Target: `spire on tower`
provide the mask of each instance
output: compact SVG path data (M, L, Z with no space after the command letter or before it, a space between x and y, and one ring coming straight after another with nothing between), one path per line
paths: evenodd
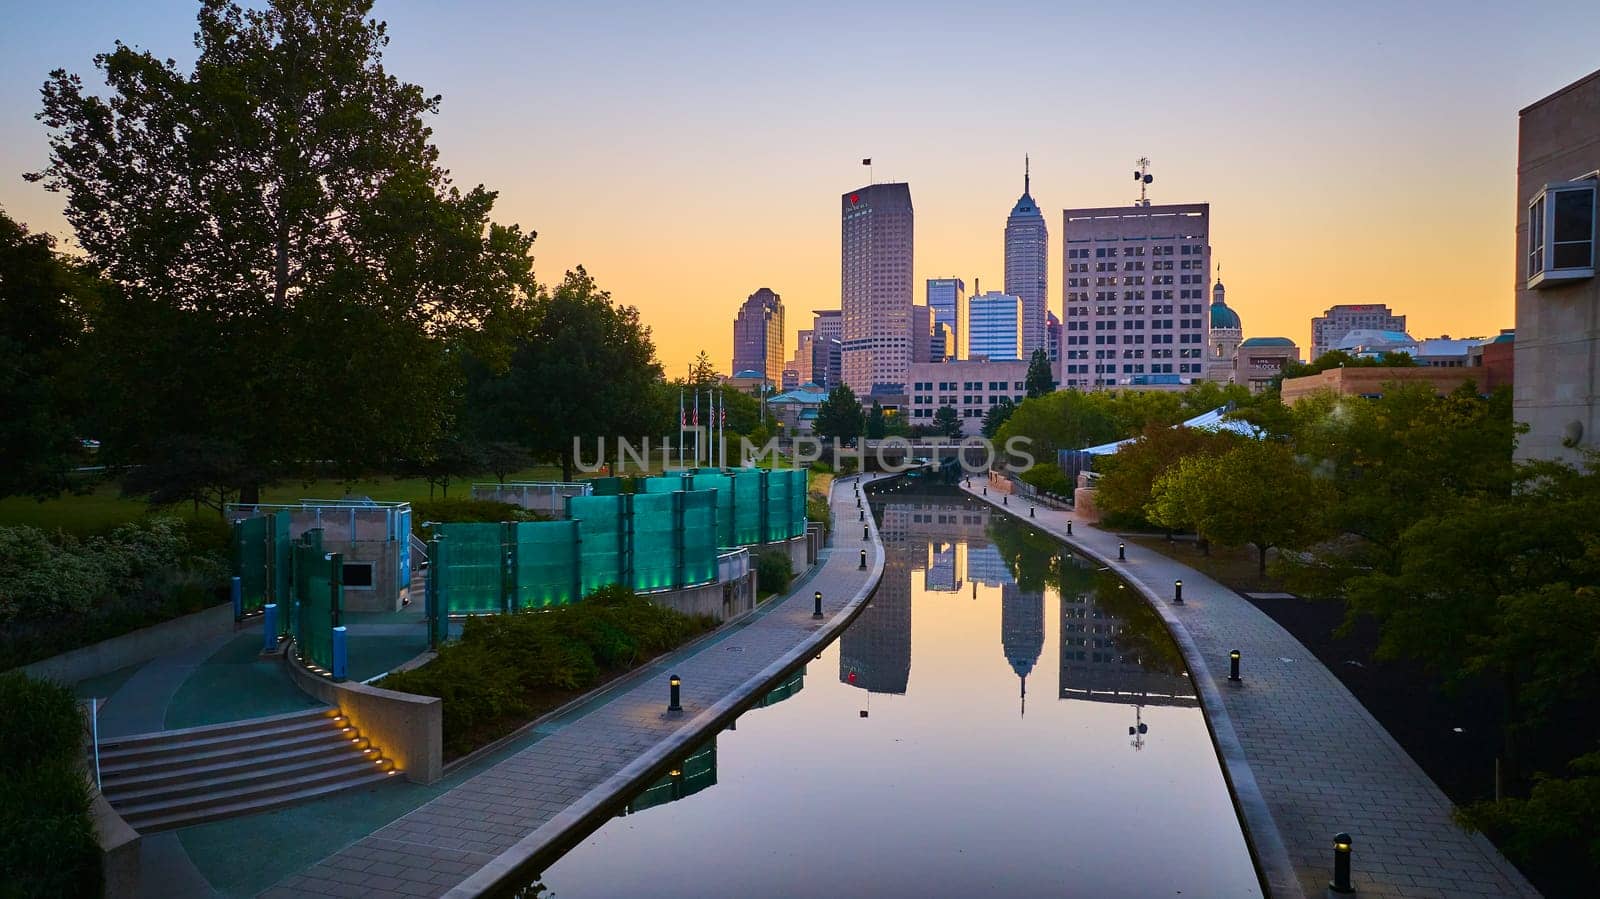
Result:
M1025 195L1030 193L1030 173L1029 158L1027 154L1025 154Z

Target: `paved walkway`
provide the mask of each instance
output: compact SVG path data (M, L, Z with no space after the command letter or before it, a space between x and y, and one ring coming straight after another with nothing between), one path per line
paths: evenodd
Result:
M1310 651L1242 596L1190 568L1144 547L1128 543L1125 562L1117 562L1119 537L1084 524L1071 513L1039 506L1030 520L1027 501L1013 496L1007 510L1098 558L1141 589L1166 620L1187 659L1255 851L1273 896L1324 896L1331 871L1331 836L1343 830L1353 837L1353 881L1361 897L1510 897L1539 895L1484 837L1463 831L1451 821L1452 803L1366 709ZM1228 652L1241 650L1242 683L1227 682ZM1183 605L1171 603L1174 579L1183 579ZM1002 494L990 488L985 500L999 507ZM975 478L968 492L979 496L983 484ZM1073 537L1066 537L1067 521L1075 522Z
M716 650L694 654L673 669L682 677L682 715L665 713L667 685L649 682L612 699L589 714L380 829L277 884L262 895L272 897L324 896L388 898L445 895L471 896L519 880L519 870L530 858L542 858L556 841L594 821L659 766L693 746L788 667L812 653L846 624L882 574L882 547L869 514L872 540L859 539L853 479L835 481L831 502L838 525L835 544L810 580L760 617L718 643ZM825 619L812 618L812 591L823 592ZM858 549L868 549L868 570L858 570Z

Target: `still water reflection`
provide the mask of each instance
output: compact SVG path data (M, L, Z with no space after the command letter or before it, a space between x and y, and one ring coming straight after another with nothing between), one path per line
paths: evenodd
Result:
M542 882L555 897L624 896L1245 896L1261 894L1221 773L1179 654L1154 613L1113 575L1079 562L1048 536L960 497L905 493L883 497L881 524L887 551L885 576L873 600L840 639L667 777L629 803L626 810L549 868Z

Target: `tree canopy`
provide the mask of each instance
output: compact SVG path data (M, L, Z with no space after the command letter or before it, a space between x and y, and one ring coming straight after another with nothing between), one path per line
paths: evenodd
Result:
M1031 356L1025 378L1026 396L1030 398L1042 396L1051 392L1055 389L1055 383L1049 360L1044 349L1035 349Z
M813 430L817 437L824 440L838 439L842 444L851 442L862 436L866 422L858 398L847 384L840 384L832 389L819 407Z

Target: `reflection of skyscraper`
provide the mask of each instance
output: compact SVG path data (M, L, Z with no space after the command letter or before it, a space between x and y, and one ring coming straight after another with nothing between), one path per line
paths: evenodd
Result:
M1042 651L1044 640L1044 599L1042 593L1021 591L1015 583L1002 586L1001 601L1002 646L1006 658L1019 678L1019 696L1025 709L1026 678L1036 664Z
M992 544L977 545L969 542L967 564L967 579L988 586L1001 586L1015 584L1015 579L1007 562L1001 555L999 549Z
M1128 621L1111 613L1093 593L1064 593L1061 598L1060 655L1060 698L1142 705L1194 706L1199 705L1188 678L1180 673L1173 673L1132 651ZM1153 620L1141 623L1153 631L1155 640L1170 641L1153 612L1146 607L1141 610ZM1130 602L1143 602L1136 597L1130 597Z
M958 544L948 541L934 540L928 542L928 553L924 579L924 589L928 592L956 592L960 587L957 576Z
M880 584L866 607L840 638L840 681L877 693L904 694L907 689L911 659L911 572L913 565L922 562L913 549L902 542L888 542L885 547L885 566Z

